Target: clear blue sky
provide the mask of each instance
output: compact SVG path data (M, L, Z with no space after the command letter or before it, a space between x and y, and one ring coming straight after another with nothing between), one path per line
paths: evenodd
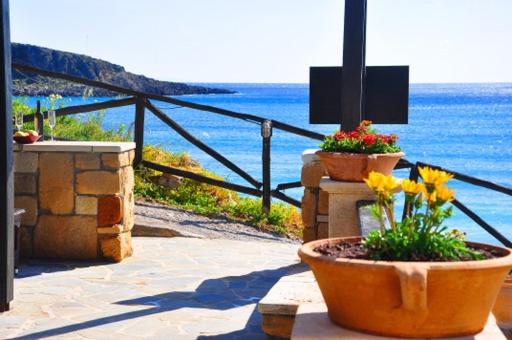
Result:
M308 82L308 66L341 65L342 55L343 0L91 0L83 1L61 0L11 0L11 33L13 41L34 44L62 50L86 54L125 66L128 71L164 80L196 82ZM367 65L411 65L411 82L512 82L512 0L368 0Z

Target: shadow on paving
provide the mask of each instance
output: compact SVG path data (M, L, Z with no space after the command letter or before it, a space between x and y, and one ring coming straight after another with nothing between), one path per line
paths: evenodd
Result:
M150 296L146 296L134 299L116 302L116 304L131 306L137 305L151 306L151 308L96 319L24 335L12 339L30 339L64 335L73 332L131 319L187 308L206 309L223 311L251 304L257 304L267 293L278 280L283 276L302 272L308 270L305 265L299 263L270 270L256 271L240 276L230 276L204 280L195 291L187 292L171 292ZM261 327L261 316L257 311L256 305L247 323L243 328L233 332L212 336L198 336L198 339L247 339L264 337Z
M53 273L73 270L77 268L86 268L90 267L101 266L111 264L110 262L101 262L101 261L92 263L92 262L84 260L85 261L71 261L55 262L51 260L23 259L22 260L15 276L16 279L31 277L49 273Z

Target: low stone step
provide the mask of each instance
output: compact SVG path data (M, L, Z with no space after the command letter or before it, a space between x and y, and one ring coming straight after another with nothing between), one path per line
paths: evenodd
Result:
M258 305L258 309L262 316L262 329L267 335L285 338L290 338L295 318L299 305L306 303L322 303L323 299L312 273L309 269L302 272L282 277L272 288L263 299L261 299Z
M135 218L135 222L134 226L132 230L132 236L139 237L183 237L200 238L204 238L204 236L187 231L182 229L177 226L157 221L157 220L137 215L136 214Z

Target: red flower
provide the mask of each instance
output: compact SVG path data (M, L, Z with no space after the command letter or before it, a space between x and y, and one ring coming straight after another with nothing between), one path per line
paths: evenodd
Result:
M369 146L375 144L377 137L375 135L371 134L367 134L362 136L362 140L365 144Z
M346 133L342 131L337 132L334 136L334 139L338 141L339 141L347 137Z
M362 121L361 121L360 125L361 127L365 126L364 127L368 126L372 124L372 121L370 120L364 120Z
M395 141L399 140L399 137L397 135L393 134L392 133L389 137L391 141Z

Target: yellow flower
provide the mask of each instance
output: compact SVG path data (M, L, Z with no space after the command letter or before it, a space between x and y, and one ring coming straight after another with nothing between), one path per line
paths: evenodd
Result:
M403 190L406 194L412 195L416 195L421 192L422 192L424 188L424 184L418 183L412 180L405 179L401 181L401 186Z
M447 187L443 185L437 185L435 191L437 195L437 199L443 202L445 202L452 201L454 198L455 190L450 189Z
M441 170L432 169L428 167L419 167L418 169L421 176L426 185L440 185L445 183L454 177L453 175Z
M396 188L400 185L396 178L372 171L369 175L367 179L364 180L370 188L376 192L381 193L390 193Z

